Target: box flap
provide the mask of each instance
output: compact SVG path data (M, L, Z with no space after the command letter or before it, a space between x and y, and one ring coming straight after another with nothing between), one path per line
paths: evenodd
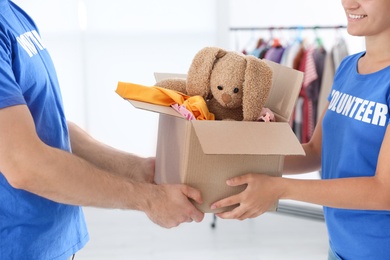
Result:
M292 114L300 91L302 86L303 78L303 72L284 66L269 60L263 59L273 70L273 82L271 90L268 98L266 102L265 106L273 111L278 116L279 120L281 119L285 122L289 122Z
M183 116L179 113L169 106L163 106L145 102L132 100L126 99L136 108L146 110L159 113L165 114L181 118L186 118Z
M288 123L282 122L273 122L267 123L263 122L231 121L214 121L192 121L193 127L205 154L225 154L258 155L305 155L302 146Z

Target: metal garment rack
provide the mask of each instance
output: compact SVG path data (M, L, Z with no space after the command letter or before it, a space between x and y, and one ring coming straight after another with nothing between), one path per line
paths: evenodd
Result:
M228 30L233 31L255 31L266 30L270 31L275 30L307 30L326 29L344 29L348 27L344 25L327 25L325 26L280 26L260 27L232 27Z
M275 32L286 31L293 30L297 32L298 39L299 38L303 37L301 35L303 31L307 31L310 30L317 34L317 30L333 30L339 33L340 29L344 29L348 27L344 25L322 25L320 26L275 26L253 27L231 27L230 26L229 31L234 32L250 32L252 33L260 31L267 31L271 34L271 38L273 38L274 31ZM322 38L317 35L317 39L319 40Z

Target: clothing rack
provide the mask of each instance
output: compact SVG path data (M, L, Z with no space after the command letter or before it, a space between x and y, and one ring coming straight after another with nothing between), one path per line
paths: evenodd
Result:
M326 29L343 29L348 27L344 25L328 25L326 26L278 26L272 27L274 26L268 27L232 27L228 29L231 31L249 31L268 30L270 31L275 30L307 30Z
M294 31L297 33L296 37L301 38L304 31L310 31L314 32L317 41L322 45L322 40L319 34L318 30L325 30L327 34L332 30L341 36L341 29L345 29L348 27L345 25L320 25L302 26L296 25L298 26L262 26L240 27L230 27L229 30L231 32L236 36L236 48L238 51L240 47L238 45L241 40L239 40L240 35L248 35L243 33L251 33L250 42L252 43L255 37L256 32L264 31L268 31L270 34L270 39L274 38L274 33L279 33L283 31Z

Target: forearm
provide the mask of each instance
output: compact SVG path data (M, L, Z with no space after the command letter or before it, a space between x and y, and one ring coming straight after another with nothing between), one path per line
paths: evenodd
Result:
M331 207L353 209L390 210L390 171L388 165L388 158L390 154L389 137L383 143L376 170L375 176L369 177L340 178L328 180L303 180L283 178L279 178L282 189L282 199L289 199L307 202ZM316 167L320 167L321 161L321 146L320 144L321 128L317 128L317 131L311 141L303 146L307 156L299 160L291 161L287 161L287 167L296 171L311 169L312 171ZM301 169L299 164L304 165Z
M72 151L74 154L84 159L102 169L134 180L143 180L147 179L152 182L153 176L145 176L145 174L150 174L150 172L154 172L154 159L143 158L114 148L97 141L76 125L70 122L68 122L71 143ZM143 169L152 169L146 173Z
M12 168L6 170L8 174L10 183L15 187L19 188L61 203L76 205L110 208L134 209L143 210L146 206L145 204L148 199L145 195L151 194L147 192L151 184L133 183L121 177L113 175L103 170L96 167L84 160L67 152L43 145L33 148L37 153L29 154L30 158L21 158L23 162ZM141 193L145 197L139 198Z
M390 192L386 185L376 177L361 177L359 178L346 178L326 180L304 180L285 178L278 178L278 183L274 183L283 189L279 198L280 199L287 199L301 201L326 206L338 208L353 209L384 210L390 210Z
M190 198L198 203L203 203L200 192L186 185L157 185L144 182L134 181L124 177L120 174L114 174L106 169L114 169L116 164L99 164L96 155L90 157L90 162L72 153L49 146L43 142L36 133L34 123L28 109L24 104L0 109L0 171L11 186L17 189L22 189L57 202L74 205L108 208L133 209L145 212L152 221L164 227L173 227L183 222L196 221L201 221L204 215L195 208L188 198ZM132 156L127 156L125 161L133 161L129 164L124 162L123 168L136 172L145 172L149 175L153 176L153 168L143 162L153 161ZM79 150L84 141L80 138L80 146L76 146L76 150ZM96 148L99 152L98 146L91 145L92 150ZM105 148L99 151L109 151ZM110 161L100 158L105 162Z

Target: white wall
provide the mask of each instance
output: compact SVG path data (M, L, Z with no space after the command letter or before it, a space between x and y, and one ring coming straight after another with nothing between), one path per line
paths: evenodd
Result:
M153 73L154 71L186 73L194 54L204 46L215 45L233 49L240 45L247 45L251 38L257 38L260 34L238 35L229 31L229 27L252 26L334 25L345 24L345 19L341 7L341 1L322 2L310 0L275 0L266 2L253 0L163 0L114 0L108 1L96 0L14 0L27 10L39 25L43 37L56 65L62 87L65 109L69 119L75 121L84 127L97 138L116 147L147 156L154 155L155 151L157 124L157 115L150 112L136 110L123 100L115 92L117 81L125 81L148 85L154 84ZM349 40L351 52L359 51L363 47L361 39ZM334 31L326 33L321 31L321 37L332 43Z
M42 36L51 53L57 68L62 89L66 112L69 119L75 121L87 129L95 137L116 147L146 156L155 155L157 127L157 115L150 112L136 110L123 100L114 92L118 81L125 81L148 85L154 84L153 71L185 73L195 52L206 45L215 45L216 34L215 1L203 0L180 1L176 0L145 0L139 1L117 0L106 1L96 0L14 0L29 12L41 29ZM79 16L80 2L84 8Z

